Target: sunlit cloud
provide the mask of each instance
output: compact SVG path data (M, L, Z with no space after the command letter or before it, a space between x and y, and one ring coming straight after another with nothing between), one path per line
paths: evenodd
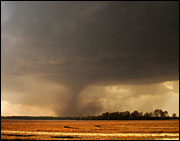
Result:
M18 104L13 104L6 101L1 101L1 115L6 116L56 116L55 112L51 109L49 108L45 108L41 106L26 105Z

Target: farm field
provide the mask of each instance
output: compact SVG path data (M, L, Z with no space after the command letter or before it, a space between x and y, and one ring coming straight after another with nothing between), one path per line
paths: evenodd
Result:
M81 121L69 120L15 120L1 120L1 140L14 140L18 139L23 140L160 140L158 139L165 140L179 140L179 120L143 120L117 121L113 120L109 121L89 121L83 120Z

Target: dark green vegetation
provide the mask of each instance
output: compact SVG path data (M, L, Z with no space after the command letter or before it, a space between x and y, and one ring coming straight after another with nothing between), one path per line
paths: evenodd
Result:
M74 117L59 117L41 116L36 116L38 117L30 116L10 116L4 117L6 116L1 117L1 119L11 119L28 120L156 120L173 119L179 119L179 116L178 118L174 112L172 115L173 116L169 116L167 111L164 111L160 109L157 109L153 111L155 112L150 112L142 113L144 112L139 112L136 110L132 112L127 111L123 112L115 112L111 113L107 112L97 116L92 116Z

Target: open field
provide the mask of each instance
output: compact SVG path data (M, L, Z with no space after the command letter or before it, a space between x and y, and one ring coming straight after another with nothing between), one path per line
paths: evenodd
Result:
M168 139L179 140L179 120L150 120L144 121L146 120L116 121L71 121L67 120L65 121L59 120L61 121L55 120L1 120L1 140L12 139L21 139L26 140L24 139L33 140L37 139L39 140L43 139L48 140L87 140L85 139L92 140L94 139L99 140L105 139L108 140L147 140Z

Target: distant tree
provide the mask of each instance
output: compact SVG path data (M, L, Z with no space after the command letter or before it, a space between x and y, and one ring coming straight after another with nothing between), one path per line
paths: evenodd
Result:
M150 117L153 117L153 113L151 111L149 114Z
M114 120L118 119L119 112L118 114L118 112L114 112L109 114L109 119Z
M124 117L123 112L120 112L118 116L119 121L120 120L125 118Z
M162 110L158 109L155 109L154 112L154 116L157 117L161 117Z
M178 117L177 116L176 113L173 113L172 116L174 118Z
M132 120L133 119L140 119L142 116L142 111L140 114L136 109L135 111L131 113Z
M103 113L101 116L102 119L107 120L109 119L109 112L105 112L107 113Z
M154 117L159 118L167 118L168 116L168 112L166 111L164 111L160 109L155 109L154 112Z
M164 117L168 117L169 115L168 116L168 111L164 111L163 114Z
M151 112L149 113L147 112L143 115L144 119L151 119L153 117L153 113Z
M123 112L125 113L125 117L126 119L130 119L131 114L130 113L129 111L125 111L127 112Z

